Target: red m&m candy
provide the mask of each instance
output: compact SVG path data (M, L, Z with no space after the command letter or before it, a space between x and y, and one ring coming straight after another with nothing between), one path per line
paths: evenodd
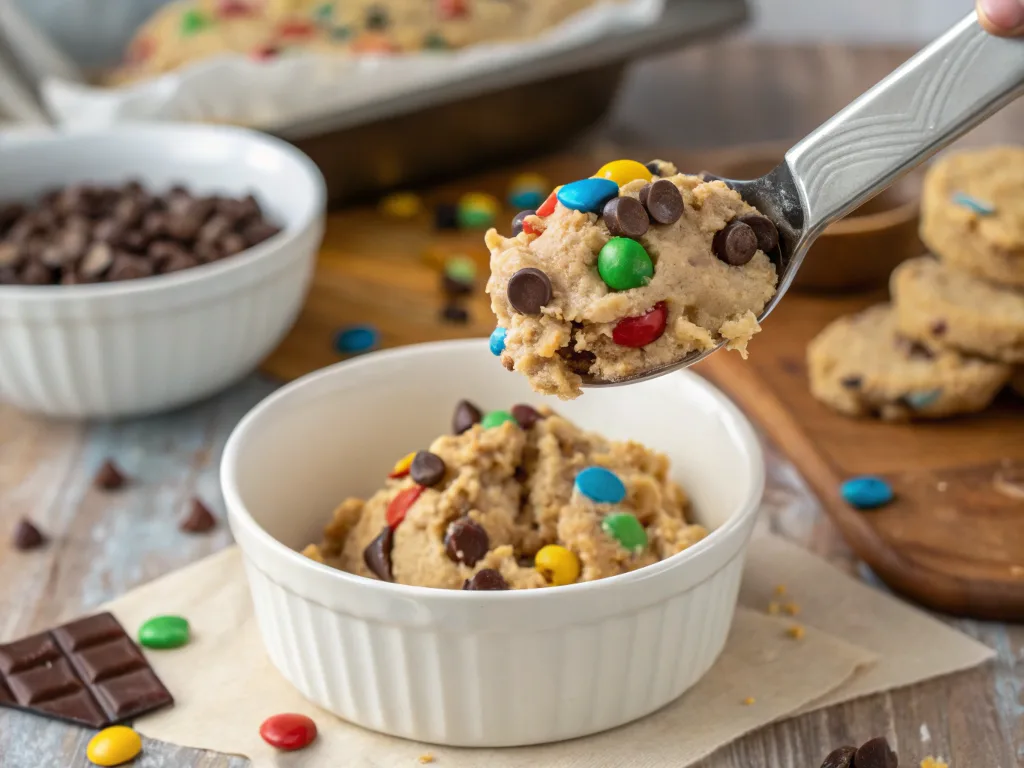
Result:
M389 527L395 528L402 523L408 510L415 502L425 489L421 486L417 485L406 489L397 494L389 504L386 513L386 521Z
M259 730L261 737L270 745L280 750L291 751L304 748L314 741L317 735L317 728L315 722L310 718L300 714L284 713L271 716L262 723Z
M558 189L556 187L536 211L536 216L545 217L551 215L554 211L557 204L557 193Z
M613 341L617 344L628 347L642 347L658 339L664 332L667 320L667 310L664 302L658 302L653 309L642 315L624 318L617 323L612 332Z

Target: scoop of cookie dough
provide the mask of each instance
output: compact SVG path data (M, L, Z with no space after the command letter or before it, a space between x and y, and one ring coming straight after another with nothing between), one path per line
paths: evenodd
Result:
M459 589L483 571L496 571L510 589L538 588L558 579L543 565L577 581L589 581L631 571L680 552L706 535L705 528L687 522L689 502L685 492L669 478L669 463L664 456L633 442L614 442L584 431L546 408L515 407L518 419L489 416L460 434L439 437L428 449L434 459L413 462L409 476L393 478L367 500L348 498L335 511L321 542L303 550L308 557L367 578L383 578L407 585ZM600 494L608 488L576 483L581 471L597 466L588 474L622 489L622 499L612 501ZM555 547L542 553L535 568L533 558L545 547ZM496 574L489 573L484 581L492 583ZM411 497L403 516L397 513Z
M816 398L840 412L853 416L877 416L886 420L938 418L983 410L1011 376L1009 366L963 355L953 350L911 340L899 333L893 308L886 304L877 305L855 315L840 318L826 327L809 345L807 358L811 392Z
M670 163L652 160L645 175L639 162L615 184L601 186L592 178L558 188L556 197L522 220L522 231L508 238L491 229L484 239L491 253L491 275L487 287L498 326L507 330L501 360L505 367L526 375L535 391L570 399L580 395L584 377L613 381L680 360L688 354L712 349L722 342L745 356L748 340L760 330L757 318L775 292L778 274L766 252L778 242L775 227L722 182L677 173Z
M925 179L922 196L921 237L931 250L948 265L993 282L1024 288L1024 147L1001 146L949 154L934 163Z
M903 262L892 274L890 286L900 332L910 338L1009 363L1024 363L1024 292L1000 287L963 272L956 271L932 258L924 257Z

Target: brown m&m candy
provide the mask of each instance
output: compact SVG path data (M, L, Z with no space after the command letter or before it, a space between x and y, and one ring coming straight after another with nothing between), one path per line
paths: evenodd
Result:
M428 451L419 451L415 455L411 463L409 471L411 477L417 484L427 487L434 486L443 480L446 470L445 462L437 455Z
M779 235L776 226L766 217L756 213L740 215L736 220L750 226L753 230L756 236L758 249L766 253L775 249L779 243Z
M644 207L637 199L627 196L621 196L612 199L603 207L602 217L609 231L613 236L637 239L646 233L651 223Z
M508 300L514 309L521 314L530 315L540 314L541 310L552 298L552 287L549 277L541 270L536 268L528 267L519 270L510 278L507 289Z
M368 569L372 572L382 581L393 581L391 562L391 554L395 532L391 526L385 526L377 537L371 541L364 551L364 561Z
M652 221L665 225L674 223L681 217L684 207L684 201L678 188L670 181L666 179L659 179L641 188L639 195L640 202L644 205Z
M465 581L462 590L479 591L491 591L508 590L510 587L499 571L495 569L483 569L470 578Z
M469 517L461 517L450 524L446 533L444 542L447 555L454 562L464 564L471 567L486 555L489 548L489 538L484 528Z
M758 249L756 233L750 226L734 218L724 228L716 233L712 242L712 249L715 255L722 261L733 266L741 266L747 264L752 258Z

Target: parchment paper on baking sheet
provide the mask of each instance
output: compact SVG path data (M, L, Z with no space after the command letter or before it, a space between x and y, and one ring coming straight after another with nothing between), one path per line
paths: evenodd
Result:
M658 23L665 0L602 0L532 40L479 45L449 52L416 53L392 56L299 54L261 63L234 54L208 59L154 79L111 89L88 84L82 76L68 77L66 60L57 60L52 68L36 53L36 66L42 100L56 122L77 127L100 127L127 120L177 120L234 123L271 130L312 118L339 113L403 95L417 93L483 74L511 70L565 49L598 43L604 38Z

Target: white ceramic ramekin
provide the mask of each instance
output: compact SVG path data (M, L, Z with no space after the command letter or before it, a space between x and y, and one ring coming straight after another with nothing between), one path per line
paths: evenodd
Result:
M285 227L279 235L239 255L182 272L132 281L69 286L0 286L0 397L23 409L62 417L114 417L165 410L209 395L246 375L272 350L294 323L308 289L324 225L325 187L318 169L303 153L278 139L234 127L190 125L130 125L100 132L23 130L0 132L0 201L27 201L50 189L77 182L122 183L133 177L158 190L179 182L195 193L254 194L271 218Z
M377 353L314 373L271 395L244 418L229 439L220 472L231 528L243 554L261 635L272 662L306 698L343 718L373 730L432 743L462 746L512 746L561 740L605 730L646 715L681 695L711 667L724 645L734 611L744 556L764 487L763 457L756 434L741 413L719 392L695 374L681 373L625 388L589 391L576 401L554 405L567 419L616 439L633 438L670 456L673 476L691 493L699 520L715 529L707 538L679 555L638 571L594 582L539 590L500 592L464 592L410 587L361 578L310 561L294 550L320 538L322 527L343 497L374 493L395 460L448 431L455 402L464 397L487 409L507 408L517 402L539 402L522 377L507 373L490 354L485 339L420 345Z

